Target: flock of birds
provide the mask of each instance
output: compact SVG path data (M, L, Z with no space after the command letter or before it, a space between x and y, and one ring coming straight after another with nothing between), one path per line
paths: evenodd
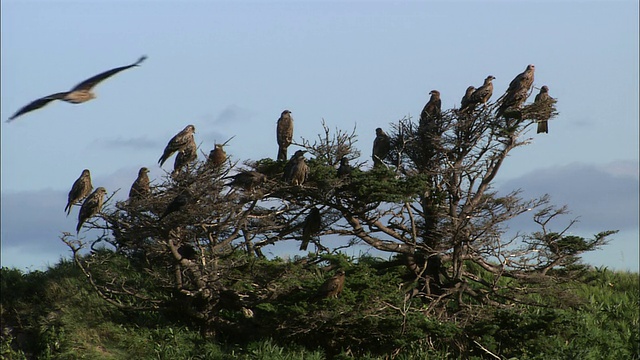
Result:
M308 178L309 170L304 155L306 150L297 150L287 162L287 151L293 140L293 119L289 110L284 110L277 122L276 135L278 147L277 161L286 161L282 180L293 186L301 186ZM55 93L35 100L21 108L6 121L11 122L20 116L43 107L53 100L60 100L76 104L86 102L96 97L92 90L100 82L120 72L140 65L148 57L142 56L132 64L111 69L84 80L69 91ZM103 186L93 190L90 171L85 168L78 179L73 183L65 209L68 217L74 205L80 205L76 230L77 234L86 221L100 212L107 192ZM197 159L197 146L194 138L195 126L190 124L170 139L158 161L160 167L177 152L171 176L177 176L189 164ZM496 116L504 116L507 109L519 109L528 97L533 86L535 65L528 65L525 71L519 74L511 81L505 94L499 100ZM472 113L478 106L486 104L493 94L493 84L494 76L488 75L480 87L468 86L461 102L459 112ZM267 176L256 171L241 171L224 179L233 179L226 185L250 191L267 180ZM429 100L421 112L419 128L433 126L433 120L441 116L441 99L439 90L431 90ZM373 144L372 159L375 166L381 166L391 149L389 136L381 128L377 128ZM150 195L149 168L141 167L129 193L129 202L136 201ZM300 250L306 250L312 235L320 231L321 217L318 209L313 207L305 220ZM227 156L224 150L225 144L216 144L207 157L207 165L216 168L225 163ZM184 207L190 200L189 191L183 191L170 202L159 220ZM352 170L347 157L342 157L337 172L339 177L348 176ZM340 282L344 283L344 271L328 280L327 286L341 289ZM550 99L548 86L542 86L534 102L546 101ZM540 119L538 123L537 133L548 133L548 125L546 119Z

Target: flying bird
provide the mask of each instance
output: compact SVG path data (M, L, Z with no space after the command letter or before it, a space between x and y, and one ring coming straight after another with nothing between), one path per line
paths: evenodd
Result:
M79 212L78 219L78 223L76 229L77 233L78 233L85 221L99 213L101 210L106 192L106 189L103 187L98 187L94 192L85 199L83 203Z
M70 191L68 194L68 201L65 210L67 212L67 216L70 214L72 206L78 202L82 200L92 191L93 187L91 181L90 171L88 169L84 169L81 174L79 178L74 182Z
M302 241L299 249L302 251L306 251L312 236L319 232L321 228L321 214L317 207L312 207L309 214L305 219L303 227Z
M495 78L494 76L490 75L485 78L483 85L476 89L471 95L468 103L466 108L461 108L461 110L465 110L472 111L479 104L486 104L491 97L493 93L493 86L492 82Z
M525 71L519 74L511 81L507 90L503 97L500 105L496 112L497 116L502 116L508 108L519 108L526 100L529 94L529 90L533 84L534 78L535 66L531 64L527 66Z
M180 174L183 168L197 159L197 146L193 137L190 137L186 145L180 150L176 156L174 163L174 169L172 172L172 176L176 176Z
M475 90L475 87L473 86L469 86L466 90L465 94L461 100L461 102L460 111L464 111L469 105L471 97L471 96Z
M548 119L550 116L549 111L545 110L541 110L542 113L537 123L537 133L548 133ZM539 93L535 97L534 103L541 103L549 101L551 98L549 95L549 89L546 85L541 88Z
M135 200L142 199L150 194L150 181L148 175L149 171L147 167L142 167L139 171L136 179L132 185L130 189L129 196L130 201Z
M278 161L287 161L287 148L291 145L293 137L293 119L291 116L291 111L287 110L284 110L281 115L277 122L277 133L276 131L278 147L279 146L277 158Z
M336 272L334 276L328 279L322 284L313 297L313 299L332 298L337 298L342 291L344 287L345 279L345 272L341 269Z
M287 163L284 168L283 179L286 183L296 186L301 186L305 182L308 177L309 170L308 166L305 161L304 154L308 151L302 150L297 150Z
M247 191L252 191L256 186L266 182L267 176L259 172L255 171L242 171L230 177L226 177L223 179L233 179L231 182L226 184L226 186L241 188Z
M340 178L349 176L351 174L352 170L351 166L349 164L349 159L345 156L343 156L340 160L340 165L337 170L337 174Z
M177 151L181 151L187 146L189 146L191 142L195 142L193 135L195 133L195 129L194 125L187 125L182 131L177 134L169 141L164 150L163 154L158 161L161 167L167 159Z
M170 214L180 210L191 201L192 194L188 190L184 190L173 199L168 205L166 209L160 217L158 221L160 221Z
M372 156L374 163L374 167L383 165L383 161L388 155L391 149L390 140L389 136L380 128L376 128L376 137L374 140L373 147Z
M25 106L19 110L6 121L9 122L26 113L43 107L53 100L60 100L75 104L83 103L92 99L96 98L96 96L92 91L93 88L102 81L120 72L139 65L148 57L142 56L135 62L129 65L118 67L101 73L83 81L75 86L69 91L55 93L35 100Z

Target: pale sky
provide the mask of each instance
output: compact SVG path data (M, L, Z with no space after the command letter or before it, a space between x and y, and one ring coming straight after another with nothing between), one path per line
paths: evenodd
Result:
M602 230L621 230L607 247L584 258L591 264L617 269L638 271L638 65L638 1L453 1L423 2L393 1L279 1L1 1L1 10L1 217L2 265L38 270L70 254L58 238L62 231L74 231L78 207L67 218L64 212L68 190L85 167L91 169L94 187L105 186L110 194L121 188L115 198L125 197L141 166L150 167L152 180L164 174L156 162L168 140L188 124L196 125L196 139L205 153L235 134L226 151L238 160L276 157L275 124L282 110L291 109L295 124L294 140L313 139L321 130L322 118L332 129L357 130L364 161L369 159L376 126L384 128L406 115L418 116L432 89L441 91L444 109L457 106L468 85L480 86L487 75L494 75L494 100L504 92L509 82L529 64L536 64L535 87L548 86L561 114L549 124L550 134L530 134L533 144L515 150L505 163L495 186L504 192L521 187L530 198L548 193L556 205L568 205L574 217L581 216L572 233L588 237ZM78 105L57 101L8 123L4 123L17 109L42 96L66 90L96 73L135 62L143 54L149 58L139 67L122 72L95 87L97 99ZM296 254L297 243L277 251ZM519 226L530 231L530 219L518 220ZM172 158L163 168L170 171Z

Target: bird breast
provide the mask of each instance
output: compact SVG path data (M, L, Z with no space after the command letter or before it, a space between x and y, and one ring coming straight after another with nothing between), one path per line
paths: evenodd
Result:
M95 96L91 91L87 90L76 90L78 91L73 91L64 96L66 97L62 100L72 103L76 104L85 102L95 98Z

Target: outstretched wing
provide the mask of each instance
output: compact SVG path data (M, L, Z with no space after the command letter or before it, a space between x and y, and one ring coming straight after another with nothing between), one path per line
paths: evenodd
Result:
M71 91L84 90L90 90L100 82L120 72L133 67L137 66L147 58L146 56L141 56L135 63L128 65L115 68L101 73L83 81L75 86Z
M43 107L53 100L58 100L64 98L69 92L60 92L53 94L35 100L23 107L10 117L6 122L10 122L22 115L26 113Z

